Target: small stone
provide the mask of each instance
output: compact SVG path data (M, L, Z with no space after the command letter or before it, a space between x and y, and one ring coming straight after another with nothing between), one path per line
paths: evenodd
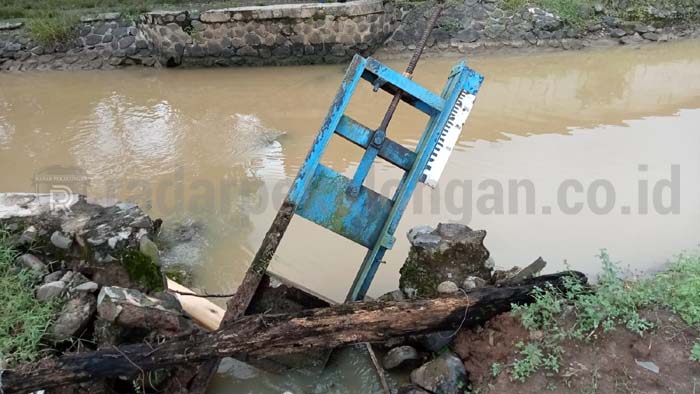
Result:
M135 41L135 37L133 36L123 36L118 42L119 49L123 49L127 48L132 45Z
M655 33L651 32L647 32L642 35L643 38L650 41L658 41L659 39L659 35Z
M614 28L610 33L611 36L615 38L619 38L623 37L628 34L623 29L619 28Z
M55 231L50 238L51 243L56 247L60 249L69 249L73 242L71 238L64 235L59 231Z
M36 292L36 298L41 301L46 301L57 297L61 295L65 291L66 287L66 283L60 280L44 284L39 287Z
M109 64L113 66L118 66L122 64L123 58L117 57L113 57L109 59Z
M340 57L345 56L346 52L346 50L344 46L340 44L336 44L331 47L331 54L334 56Z
M458 287L454 282L450 281L444 281L439 284L437 288L437 292L441 294L446 295L453 294L459 291Z
M635 30L636 32L641 34L646 33L650 31L650 26L643 24L638 24L635 26Z
M96 310L96 300L94 295L86 293L77 293L74 297L67 301L58 315L57 319L53 324L49 332L51 338L55 341L60 341L68 339L81 333L86 327L91 320Z
M659 367L653 362L649 361L639 361L635 359L635 363L639 366L643 368L656 374L658 374L660 371Z
M23 22L0 22L0 31L7 30L12 30L17 29L23 26Z
M591 33L594 33L602 30L602 25L598 23L595 23L587 28L587 31Z
M413 384L406 384L408 385L403 385L398 389L397 394L430 394L429 392L424 390L418 386Z
M379 301L404 301L406 298L402 291L400 290L396 290L386 293L378 298Z
M596 14L600 14L604 12L605 10L605 8L603 4L601 3L596 3L594 6L594 10Z
M256 46L261 44L261 40L259 36L253 32L249 32L245 37L246 44L250 46Z
M88 46L93 46L98 44L102 42L102 36L97 35L93 34L89 34L85 39L85 45Z
M388 349L389 349L403 345L406 341L406 337L399 336L401 337L394 337L389 339L383 343L383 346Z
M464 280L463 285L463 289L468 291L471 290L485 286L487 282L483 279L475 276L469 276Z
M411 346L405 345L407 346L402 346L391 349L385 356L383 359L383 365L385 369L389 370L400 366L412 361L420 360L420 357L416 349Z
M418 336L416 339L423 349L429 352L438 352L445 349L447 347L453 342L455 334L454 330L448 330L446 331L440 331L426 334Z
M237 54L240 56L257 56L258 54L257 50L249 46L245 46L239 49L238 48Z
M128 33L128 32L127 28L123 27L119 27L121 28L114 29L112 32L112 35L117 38L119 39L127 35Z
M97 291L99 287L100 286L96 283L91 281L84 283L73 288L75 289L72 290L79 292L84 292L93 293Z
M430 392L445 394L461 394L464 390L467 384L467 378L466 371L462 362L458 357L449 352L445 352L437 358L425 364L419 368L411 372L410 377L411 382Z
M604 16L602 19L603 24L611 28L616 28L620 26L620 19L612 16Z
M544 339L544 332L541 330L533 330L535 331L531 331L529 335L530 339L534 341L542 341L540 340Z
M23 267L39 273L43 273L47 271L46 265L37 257L31 254L23 254L17 258L17 262Z
M76 286L80 285L89 281L84 275L78 272L71 271L67 271L61 278L60 280L68 285L72 288Z
M640 35L635 33L634 35L631 35L620 38L620 43L624 45L627 45L636 44L642 41L643 40L641 36Z
M50 273L43 278L43 283L48 283L60 280L63 276L64 276L65 272L61 270L57 271L55 271L51 273Z

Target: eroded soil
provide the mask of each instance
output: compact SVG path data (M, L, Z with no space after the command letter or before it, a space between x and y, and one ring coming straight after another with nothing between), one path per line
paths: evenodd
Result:
M677 316L664 310L644 311L644 316L655 324L655 329L641 336L622 328L599 335L592 335L588 342L566 340L563 344L564 352L559 373L539 371L528 378L525 383L513 380L507 367L494 378L491 366L495 361L505 366L512 364L517 356L516 342L537 339L540 333L530 333L522 327L518 318L503 314L489 321L484 327L460 332L454 344L455 350L464 361L472 382L473 392L533 394L546 392L563 393L700 393L700 362L689 360L691 346L694 340L700 337L700 330L688 326ZM651 362L658 367L658 374L639 366L637 362Z

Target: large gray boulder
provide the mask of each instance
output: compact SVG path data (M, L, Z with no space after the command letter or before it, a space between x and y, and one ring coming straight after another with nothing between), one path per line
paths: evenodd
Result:
M461 359L451 353L447 352L411 372L410 377L410 382L432 393L449 394L460 394L464 393L467 386L467 374Z
M494 263L489 258L489 252L483 244L487 232L483 230L475 231L464 225L454 223L446 224L440 223L436 229L425 226L415 228L409 231L408 236L411 247L407 258L400 271L400 289L410 297L434 297L438 295L438 284L448 281L461 285L469 276L476 276L490 281Z

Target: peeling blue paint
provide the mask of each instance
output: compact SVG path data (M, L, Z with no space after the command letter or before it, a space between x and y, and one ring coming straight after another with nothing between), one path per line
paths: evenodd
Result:
M476 95L484 77L467 67L466 62L461 62L452 69L442 93L438 96L399 73L389 68L372 58L365 59L356 54L350 65L321 128L290 190L288 201L297 206L296 214L339 234L369 249L347 296L347 300L358 300L364 297L387 249L392 247L395 239L394 233L432 152L439 140L440 134L461 91ZM399 90L403 91L402 101L431 116L414 152L348 117L344 112L361 78L392 95ZM321 164L320 160L330 139L334 133L367 150L352 177L352 180ZM394 196L390 199L362 185L377 155L405 171Z

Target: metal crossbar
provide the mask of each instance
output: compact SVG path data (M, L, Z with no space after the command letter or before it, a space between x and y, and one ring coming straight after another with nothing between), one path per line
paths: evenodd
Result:
M433 186L436 180L431 177L432 165L445 161L456 141L455 130L458 135L463 123L483 80L482 76L461 62L452 69L441 95L436 95L405 76L392 70L375 59L356 55L349 66L342 84L309 153L294 182L288 196L288 202L296 208L294 213L322 226L369 249L347 296L347 300L358 300L364 298L385 252L393 246L395 229L419 180ZM380 88L430 116L415 152L387 138L384 123L374 131L344 114L356 88L362 79ZM352 178L348 178L319 162L334 133L366 150ZM362 185L377 156L403 170L404 174L394 195L388 198Z

